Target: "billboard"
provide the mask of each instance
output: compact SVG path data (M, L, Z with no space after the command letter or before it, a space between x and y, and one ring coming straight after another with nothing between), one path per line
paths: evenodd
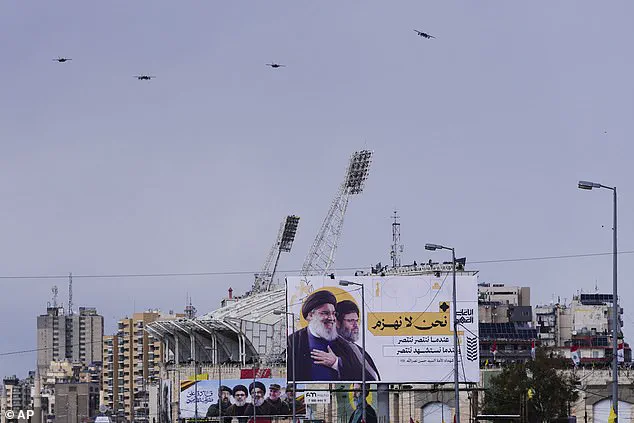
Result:
M180 403L180 418L199 418L223 416L253 416L253 397L249 391L250 385L254 383L254 379L223 379L221 382L217 380L187 380L181 381ZM287 386L285 378L257 378L254 385L260 388L262 394L259 400L265 402L263 405L256 404L256 415L291 415L292 405L291 399L292 391L286 391ZM296 410L298 415L306 414L303 395L297 394ZM224 398L219 402L220 394ZM218 409L222 405L222 412ZM277 393L271 392L278 389Z
M328 276L287 277L287 310L296 317L296 331L289 325L287 353L288 375L292 378L292 363L295 358L296 381L304 383L360 382L364 370L367 382L378 381L385 383L440 383L453 381L454 353L452 286L452 273L443 273L412 276L353 276L332 278ZM479 382L479 370L477 279L475 275L461 273L456 276L457 293L458 353L459 381ZM362 332L365 327L365 361L362 346ZM362 308L362 285L366 306Z

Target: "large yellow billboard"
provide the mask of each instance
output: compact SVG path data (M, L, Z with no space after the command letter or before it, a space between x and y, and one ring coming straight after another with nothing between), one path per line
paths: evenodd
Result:
M470 383L479 381L477 276L460 272L456 277L457 293L457 309L453 311L452 282L451 272L414 276L350 276L333 278L329 276L287 277L287 309L295 319L295 333L290 324L287 349L288 379L292 380L294 360L295 379L302 383L361 382L364 371L366 382L402 383L415 382L441 383L453 381L454 357L454 314L458 336L459 380ZM365 349L363 339L365 333Z

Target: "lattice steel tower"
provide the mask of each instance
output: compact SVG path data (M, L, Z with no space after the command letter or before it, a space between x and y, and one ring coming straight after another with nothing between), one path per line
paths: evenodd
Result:
M403 244L400 243L400 224L398 220L399 216L397 215L397 211L394 211L393 217L392 230L393 240L390 257L391 257L393 268L398 268L401 264L401 253L403 252L404 248Z
M333 268L338 240L343 227L343 223L350 196L362 192L369 172L369 168L372 160L373 152L368 150L362 150L354 153L350 159L346 173L346 177L341 185L323 222L319 232L312 245L302 267L301 276L320 275L326 275Z
M289 215L282 221L275 241L266 259L261 271L255 274L255 280L251 291L254 293L270 290L274 283L273 279L280 258L281 252L290 252L297 231L300 218L294 215ZM273 271L270 270L273 265Z

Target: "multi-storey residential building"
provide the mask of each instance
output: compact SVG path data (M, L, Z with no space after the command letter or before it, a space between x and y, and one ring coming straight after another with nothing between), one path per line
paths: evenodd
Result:
M75 373L75 369L70 361L65 360L63 361L55 361L51 362L48 368L42 373L40 373L41 383L41 405L43 417L43 421L52 422L55 418L55 386L59 384L64 384L76 382Z
M7 419L6 412L9 410L17 411L22 410L32 409L32 399L31 392L33 388L34 376L34 372L29 372L29 376L24 379L20 379L15 375L3 378L2 395L2 412L1 417L3 422L17 421L17 418L12 420Z
M124 318L118 322L118 330L116 335L104 337L102 354L104 358L102 378L103 404L119 415L123 416L130 421L141 422L148 421L148 385L159 382L159 365L161 361L163 352L161 343L147 334L145 327L150 323L167 316L163 315L157 310L140 313L136 313L130 318Z
M573 345L579 348L581 364L597 365L603 363L610 363L613 357L612 348L613 294L587 293L582 293L574 296L570 304L566 305L558 303L536 307L535 312L535 323L538 330L538 336L544 345L559 349L563 355L570 357L570 349ZM623 336L621 328L623 324L621 316L623 310L619 307L617 337L622 340ZM624 344L624 362L631 362L631 350L628 344Z
M47 369L52 361L60 361L67 360L74 363L89 364L102 361L102 345L104 321L102 316L98 315L95 308L79 307L79 314L65 314L63 309L59 307L47 307L47 314L37 316L37 344L38 350L37 365L42 373Z
M482 283L478 285L480 353L481 364L505 363L510 362L525 361L531 358L531 349L533 342L537 337L536 329L532 327L532 308L530 302L530 288L524 287L507 286L503 284L494 284Z
M55 385L55 402L56 406L55 417L55 423L80 423L93 421L98 412L99 406L99 385L91 383L62 383Z

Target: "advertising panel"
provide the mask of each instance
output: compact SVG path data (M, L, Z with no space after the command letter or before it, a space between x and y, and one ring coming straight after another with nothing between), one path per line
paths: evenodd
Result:
M303 383L360 382L364 370L367 382L378 381L385 383L440 383L453 381L454 355L454 328L452 294L452 273L443 273L412 276L355 276L333 278L329 276L287 277L287 309L296 317L295 334L290 324L287 350L289 380L292 374L292 355L295 360L296 380ZM479 382L479 372L477 279L475 275L460 273L456 276L457 294L458 355L459 381ZM362 347L362 331L365 327L365 352ZM366 306L362 305L362 286Z
M180 404L180 417L185 418L194 418L217 417L222 413L223 418L233 416L253 416L253 406L252 383L255 387L256 415L282 415L287 416L292 414L292 391L287 389L286 379L278 378L263 378L255 380L255 385L253 379L236 379L222 380L222 384L217 380L189 380L181 381ZM304 397L298 393L296 405L297 414L302 415L306 413L306 408L304 404Z

